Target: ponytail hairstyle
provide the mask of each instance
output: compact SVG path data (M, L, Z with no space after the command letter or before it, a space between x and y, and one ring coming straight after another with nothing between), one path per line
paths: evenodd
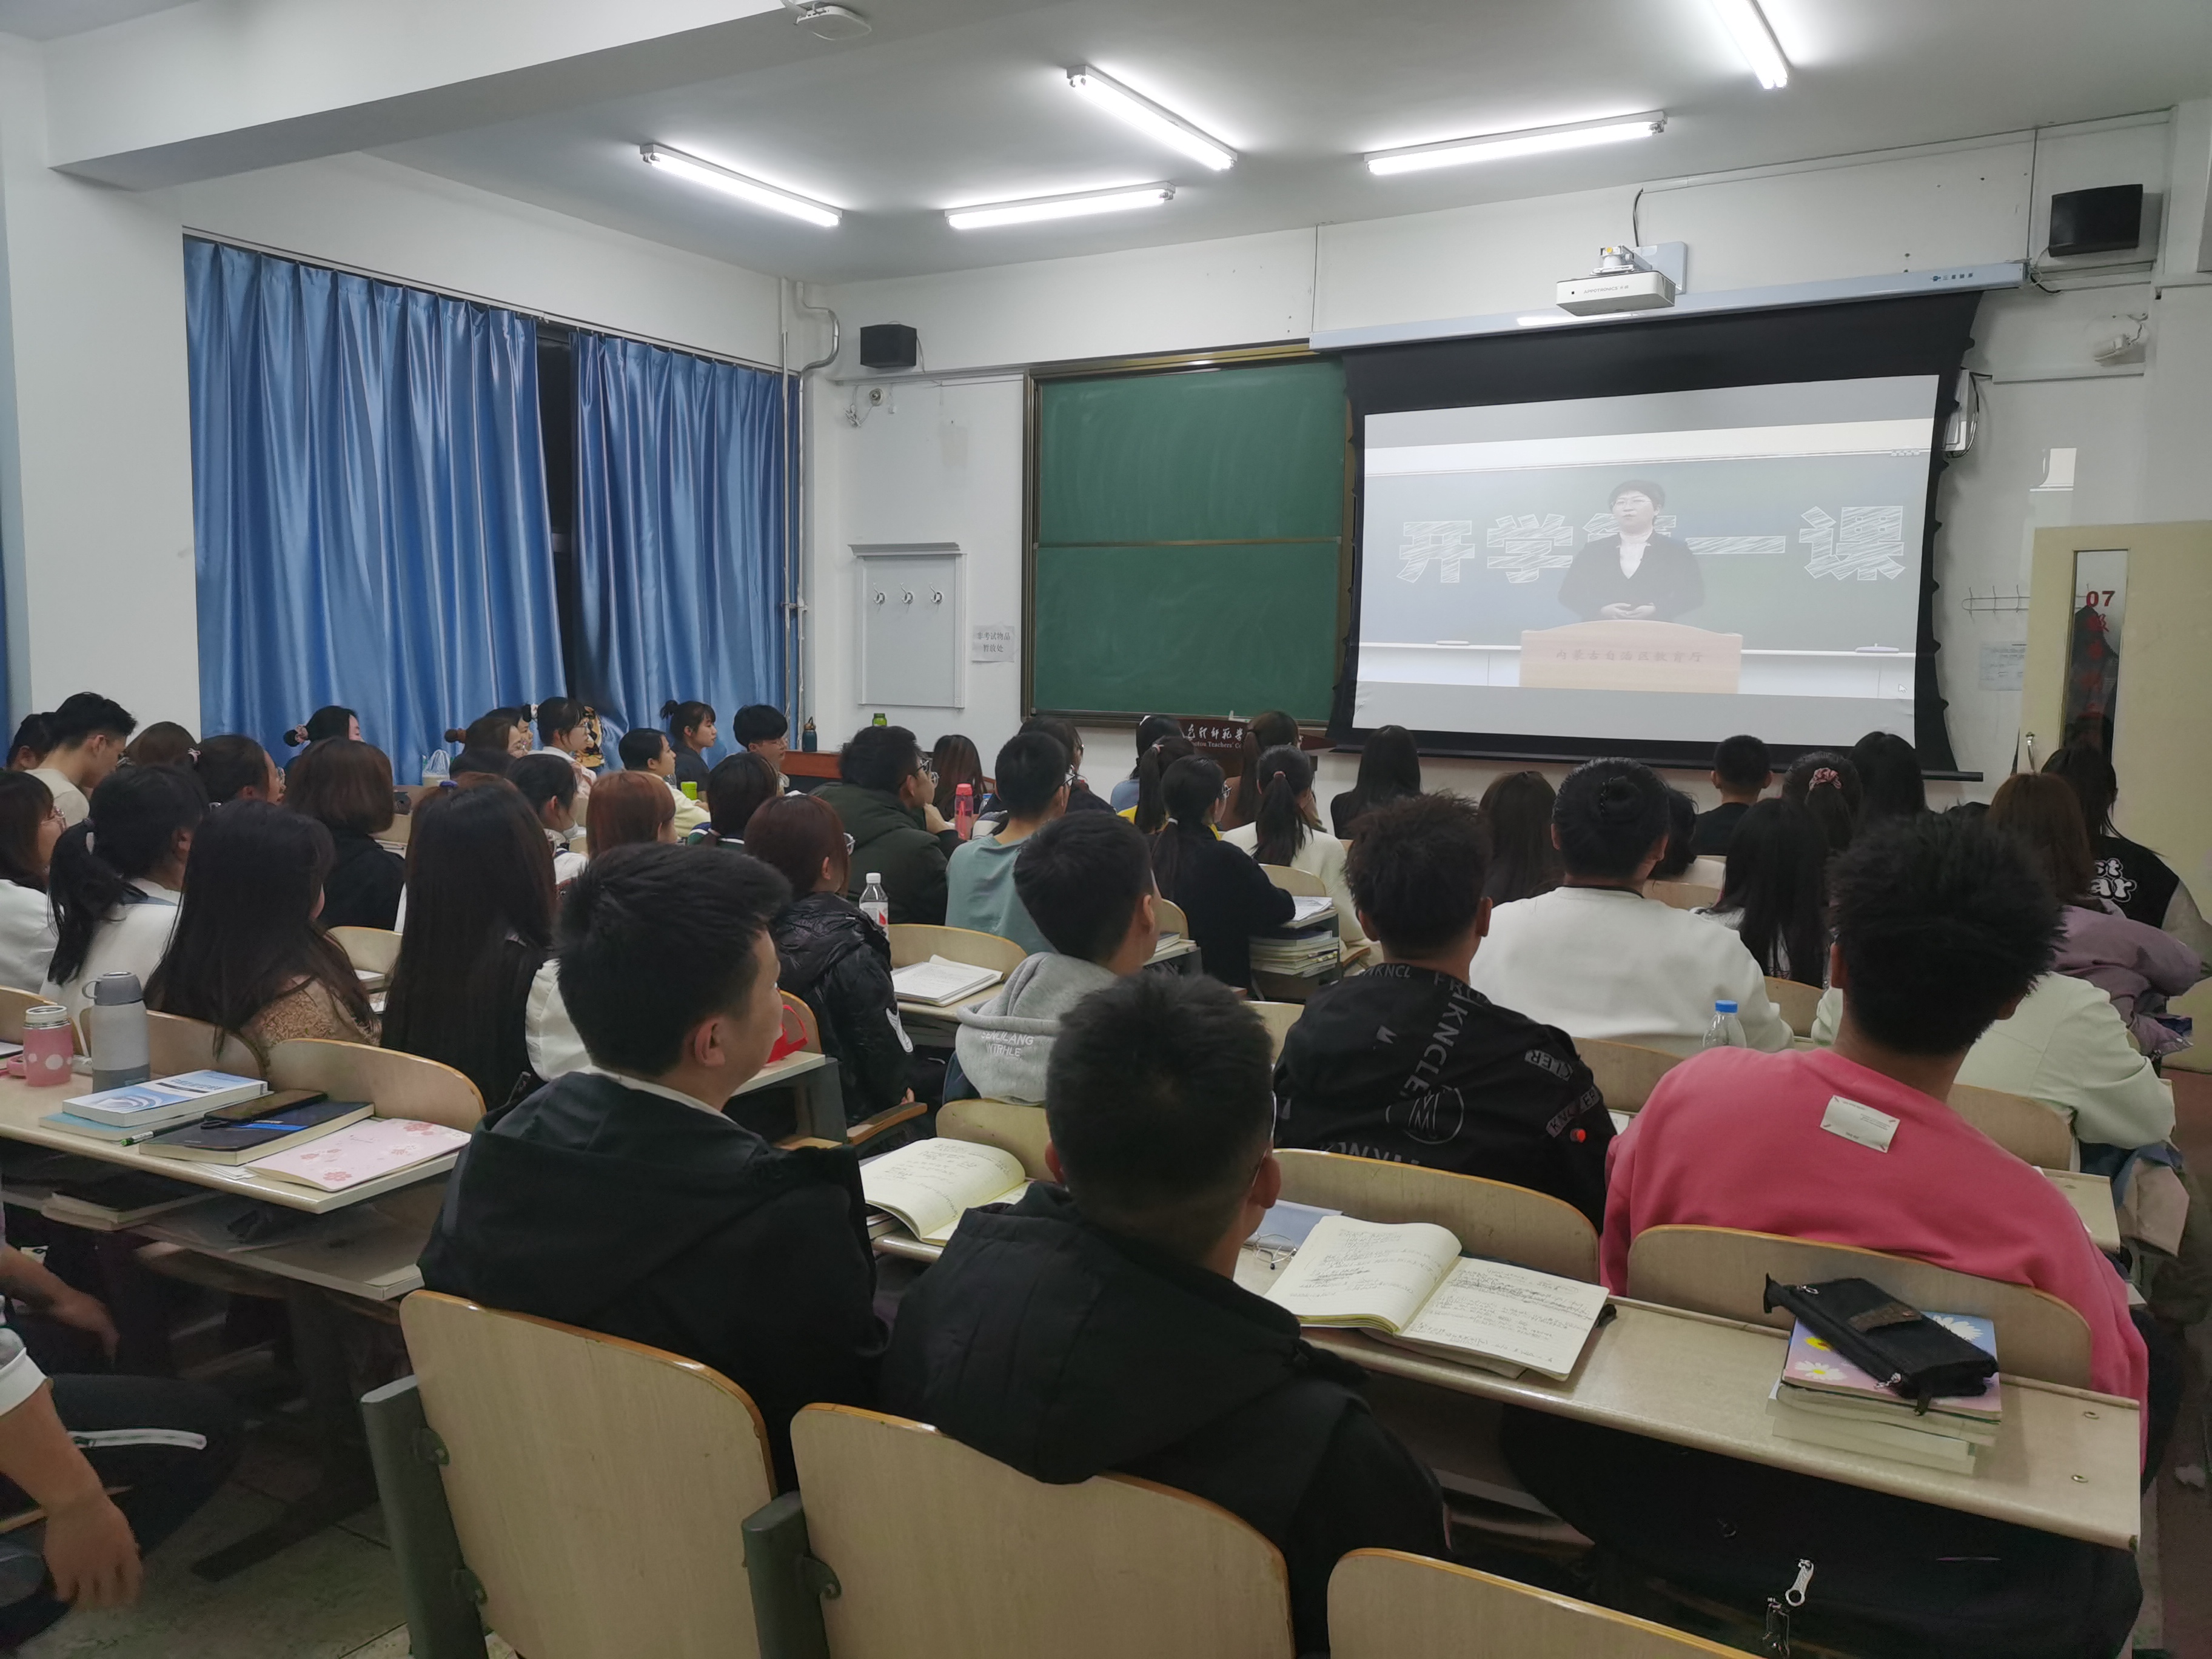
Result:
M1552 812L1565 867L1569 875L1587 879L1622 882L1633 880L1639 866L1668 833L1670 811L1667 787L1650 768L1631 759L1600 759L1579 766L1561 785Z
M1262 752L1280 746L1296 747L1299 738L1296 719L1279 709L1254 716L1247 724L1243 741L1240 772L1224 817L1224 828L1237 828L1253 822L1256 817L1261 781L1255 777Z
M357 739L356 731L358 722L355 711L340 706L331 705L319 708L304 724L289 729L282 735L288 746L297 747L331 738Z
M1723 892L1716 910L1739 913L1738 936L1766 974L1779 976L1785 963L1790 978L1816 988L1824 985L1828 947L1825 873L1829 848L1823 831L1802 806L1785 799L1759 800L1745 811L1729 841Z
M1253 822L1258 832L1254 857L1261 864L1288 866L1317 826L1308 808L1314 773L1313 764L1297 747L1284 745L1268 749L1258 758L1258 801Z
M1211 760L1194 755L1176 760L1167 768L1161 781L1160 793L1168 817L1152 840L1152 860L1157 888L1161 896L1173 901L1181 869L1193 846L1213 839L1209 817L1222 797L1224 775L1220 767Z
M713 722L716 717L714 709L703 702L672 700L663 703L660 712L666 723L671 738L689 747L686 734L702 725Z
M1163 777L1176 762L1196 755L1195 746L1188 738L1178 732L1157 739L1139 761L1136 774L1139 784L1139 794L1133 821L1139 831L1148 836L1157 833L1167 821L1169 815L1162 791Z
M1782 797L1804 807L1821 830L1832 855L1850 846L1862 805L1862 785L1858 770L1850 757L1833 750L1817 750L1800 757L1785 775Z
M1139 775L1137 766L1140 766L1146 755L1164 738L1184 736L1179 721L1169 715L1149 714L1141 719L1136 729L1135 744L1137 762L1129 776L1133 779Z
M204 739L189 762L211 805L222 805L238 799L249 789L259 792L256 799L275 799L275 763L258 741L243 734L222 734Z
M195 831L207 811L204 793L194 775L176 767L120 768L95 788L88 817L63 833L52 854L47 884L57 925L57 945L48 974L58 984L76 979L82 969L96 930L112 908L131 901L137 892L132 884L169 858L179 833Z

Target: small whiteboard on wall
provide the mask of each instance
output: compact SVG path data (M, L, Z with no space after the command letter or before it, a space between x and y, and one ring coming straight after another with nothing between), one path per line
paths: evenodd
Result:
M866 708L902 707L958 708L963 706L967 648L961 550L957 544L852 544L860 580L859 700Z

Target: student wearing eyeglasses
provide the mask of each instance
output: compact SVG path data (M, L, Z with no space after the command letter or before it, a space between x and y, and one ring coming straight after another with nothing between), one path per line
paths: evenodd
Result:
M935 775L911 730L894 726L862 727L840 752L840 780L814 792L837 811L845 830L854 838L848 896L857 901L870 874L879 876L889 900L890 922L942 925L945 918L947 863L960 841L934 805Z

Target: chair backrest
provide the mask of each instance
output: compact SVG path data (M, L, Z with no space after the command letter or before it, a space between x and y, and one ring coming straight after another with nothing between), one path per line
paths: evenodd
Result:
M1048 1181L1054 1179L1043 1158L1049 1139L1046 1111L1042 1106L992 1099L971 1099L947 1102L939 1111L936 1127L938 1136L998 1147L1019 1159L1029 1179Z
M1294 1002L1277 1002L1255 1000L1248 1003L1248 1006L1261 1018L1269 1032L1273 1058L1280 1058L1289 1030L1297 1021L1304 1011L1304 1004Z
M1812 1035L1814 1019L1822 993L1820 988L1798 981L1767 975L1764 980L1768 997L1776 1004L1785 1023L1795 1036L1806 1038Z
M758 1653L740 1524L775 1495L766 1435L759 1413L744 1392L707 1367L654 1349L425 1291L404 1301L399 1316L428 1421L448 1454L442 1480L465 1561L485 1589L484 1618L514 1650L534 1659L608 1659L638 1653L673 1659L746 1659Z
M1180 906L1163 896L1155 896L1156 925L1162 933L1189 937L1189 927L1186 915Z
M262 1062L245 1042L213 1024L184 1017L150 1011L147 1012L149 1054L153 1075L156 1078L212 1068L248 1078L262 1078L264 1074Z
M402 935L389 930L343 925L329 930L329 937L338 945L356 969L388 975L392 972L398 957Z
M822 1605L830 1652L838 1659L905 1659L916 1655L960 1655L964 1659L1291 1659L1287 1575L1280 1553L1247 1522L1198 1498L1131 1476L1107 1474L1073 1486L1040 1483L923 1425L853 1407L816 1404L799 1412L792 1430L811 1552L838 1575L842 1593Z
M2069 1123L2057 1109L2030 1097L1973 1085L1954 1084L1947 1100L1952 1110L1996 1143L2024 1161L2040 1167L2064 1170L2073 1166L2074 1139Z
M794 1021L804 1033L803 1053L824 1053L817 1018L812 1009L803 999L787 990L780 990L779 994L785 1012L785 1029L788 1031Z
M296 1039L278 1043L270 1052L266 1076L275 1087L319 1089L337 1100L367 1100L374 1105L375 1116L430 1121L464 1130L473 1128L486 1109L476 1085L462 1073L441 1062L394 1050L321 1039Z
M1736 1655L1733 1650L1634 1617L1453 1564L1395 1551L1364 1548L1346 1555L1335 1566L1328 1585L1328 1626L1335 1659L1460 1659L1473 1654L1512 1656L1512 1659L1683 1659L1684 1655Z
M1712 907L1717 904L1721 891L1720 887L1687 881L1651 880L1646 884L1646 896L1674 908L1687 910Z
M20 1042L22 1036L24 1014L31 1007L47 1004L51 1000L35 990L14 988L0 988L0 1040ZM76 1046L81 1053L84 1045L80 1041ZM70 1029L75 1037L76 1028L73 1023Z
M1662 1077L1680 1061L1680 1056L1636 1044L1597 1038L1578 1038L1574 1041L1577 1052L1590 1069L1609 1109L1632 1113L1641 1109Z
M1011 974L1028 955L1021 945L1007 939L973 930L923 924L893 924L889 930L893 968L902 968L940 955L950 960Z
M1326 896L1328 890L1318 876L1285 866L1262 864L1261 868L1276 887L1298 896Z
M1571 1205L1547 1194L1503 1182L1410 1164L1301 1149L1285 1149L1277 1154L1284 1172L1283 1197L1292 1201L1343 1212L1359 1219L1386 1223L1429 1222L1449 1229L1471 1255L1500 1260L1589 1284L1598 1280L1598 1233L1586 1217Z
M2091 1338L2082 1315L2060 1298L2033 1288L1967 1274L1907 1257L1860 1248L1729 1229L1662 1225L1638 1234L1631 1246L1626 1293L1630 1297L1789 1330L1793 1322L1786 1310L1765 1311L1761 1306L1765 1278L1783 1283L1815 1283L1846 1277L1864 1278L1918 1310L1986 1316L1995 1324L1999 1360L2006 1373L2076 1388L2090 1387Z

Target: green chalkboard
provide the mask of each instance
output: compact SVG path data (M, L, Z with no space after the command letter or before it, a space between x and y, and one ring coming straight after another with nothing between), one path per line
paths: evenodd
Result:
M1328 720L1341 658L1346 576L1344 554L1346 414L1341 369L1335 362L1308 360L1203 370L1047 380L1037 387L1030 649L1031 704L1041 711L1097 714L1252 712L1278 707L1310 722Z

